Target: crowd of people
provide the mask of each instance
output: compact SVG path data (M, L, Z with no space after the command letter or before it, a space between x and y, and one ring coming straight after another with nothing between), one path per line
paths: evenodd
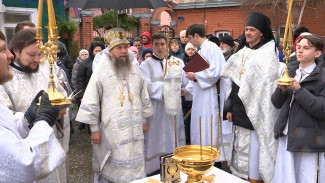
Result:
M105 43L94 41L89 48L80 50L78 59L73 63L64 44L58 41L57 61L53 67L54 80L58 90L67 97L75 90L80 92L74 102L79 108L76 115L72 115L71 110L52 105L46 92L48 86L50 69L48 61L40 62L43 55L39 52L34 23L24 21L17 25L15 34L7 47L5 36L0 30L0 142L0 182L48 182L63 183L68 182L67 154L69 150L69 140L74 131L71 125L73 120L80 122L79 129L87 128L92 140L94 181L99 183L120 182L129 182L155 174L160 171L160 157L171 153L178 147L186 145L211 145L219 150L221 157L216 160L215 166L221 169L221 162L227 162L232 174L250 182L281 183L285 182L300 183L325 183L325 54L321 52L325 46L320 36L313 34L307 27L301 26L294 30L294 39L293 54L285 58L279 34L271 29L271 21L267 16L253 11L249 16L244 29L244 34L235 39L230 34L219 38L212 34L207 34L204 25L193 24L169 41L165 34L144 32L137 38L127 39L125 30L117 27L109 27L105 32ZM197 53L208 62L209 67L199 72L185 72L183 69ZM287 69L292 81L291 85L278 84L278 80L286 70L285 59L289 59Z

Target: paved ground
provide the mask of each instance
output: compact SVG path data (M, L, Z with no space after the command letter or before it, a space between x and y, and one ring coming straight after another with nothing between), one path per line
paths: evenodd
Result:
M69 183L92 183L93 181L92 158L91 160L92 154L91 141L86 129L81 130L83 131L78 130L78 125L80 124L76 122L73 123L74 129L74 134L73 134L71 139L70 140L70 148L68 157L69 163ZM222 169L230 173L230 171L226 164L226 162L223 162L221 168L222 166Z
M68 157L69 161L69 183L92 183L93 181L93 177L92 162L91 157L92 159L92 151L91 144L90 135L88 135L86 129L81 130L83 131L78 130L78 127L79 123L75 122L74 124L73 122L74 130L74 134L73 134L71 139L70 140L70 148Z

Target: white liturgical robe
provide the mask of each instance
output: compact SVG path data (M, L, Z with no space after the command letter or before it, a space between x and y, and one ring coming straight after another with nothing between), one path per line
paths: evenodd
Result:
M254 127L254 131L238 126L234 126L234 130L232 143L230 147L229 158L229 162L230 168L233 174L239 177L247 179L248 177L259 181L259 175L263 178L264 182L269 183L273 182L275 161L278 143L274 136L274 125L279 114L279 110L276 109L271 102L271 96L277 86L277 81L279 77L280 64L276 50L274 41L269 41L259 48L253 50L245 46L245 47L234 54L229 58L222 71L221 75L230 79L240 87L238 95L244 106L248 117ZM246 58L245 64L243 66L243 58ZM243 71L242 75L238 72Z
M165 109L163 94L163 87L164 83L163 80L166 64L166 58L161 62L152 58L150 58L145 61L141 63L140 68L146 81L148 90L154 110L154 115L147 119L148 128L145 134L145 147L146 169L146 173L149 174L159 169L160 167L160 162L159 157L166 154L174 152L175 147L175 143L174 116L166 114ZM183 118L183 114L181 113L177 115L176 114L177 126L178 146L182 146L185 145L185 134ZM184 65L183 61L173 56L168 59L168 62L171 64L175 63L177 65L182 69ZM185 87L188 82L187 78L185 78L185 74L183 70L181 78L182 82L182 87ZM181 97L179 92L179 98Z
M27 127L28 123L25 119L23 114L13 116L12 112L8 108L1 104L0 105L0 178L0 182L7 183L11 182L20 183L28 183L36 181L37 179L46 177L51 172L55 170L58 166L62 164L65 159L65 153L55 136L52 128L44 121L36 122L31 130Z
M101 144L93 144L93 170L96 172L95 177L100 177L101 180L95 179L95 182L128 182L145 177L144 146L143 124L146 118L152 115L153 110L143 77L138 67L130 63L130 68L126 70L124 79L116 74L113 63L106 54L103 54L95 70L92 75L85 92L76 120L90 125L92 132L100 132L101 136ZM133 96L133 100L130 100L128 90ZM125 99L120 101L122 93Z
M39 70L35 73L31 73L29 74L20 70L18 64L16 67L10 66L10 69L14 76L13 79L7 82L0 86L0 102L6 105L10 109L14 112L14 115L17 115L21 113L25 113L36 95L40 90L46 91L48 87L49 75L49 67L48 60L44 62L39 64ZM61 121L63 122L61 127L64 135L62 138L62 134L57 131L56 125L53 126L54 133L62 146L62 147L67 155L69 147L70 127L69 122L70 122L68 114L66 114ZM67 182L67 171L65 162L63 162L61 166L50 174L49 176L43 179L37 182L52 183L63 183ZM61 86L57 84L56 87L61 93L65 94L64 90ZM56 75L58 74L54 74L54 79L57 80ZM59 71L57 67L54 71Z
M202 146L211 146L211 127L212 129L212 139L213 147L217 147L218 128L219 130L219 149L221 157L217 161L223 161L227 160L227 155L231 140L232 124L226 121L223 121L223 109L227 85L227 78L219 78L225 61L224 57L219 47L214 43L208 40L205 40L200 47L199 53L209 62L210 66L205 70L195 73L196 82L192 81L186 86L186 90L192 94L193 98L191 120L191 145L200 145L200 136L199 119L201 115L201 119ZM220 96L220 101L218 101L216 82L220 79ZM220 108L219 127L218 126L218 112ZM213 121L211 126L211 116Z

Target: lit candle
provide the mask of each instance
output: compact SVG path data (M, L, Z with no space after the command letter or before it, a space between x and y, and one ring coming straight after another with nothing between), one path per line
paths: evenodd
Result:
M43 4L43 0L39 0L38 9L38 16L37 23L37 27L42 27L42 16Z
M49 27L50 28L56 27L55 26L55 18L53 5L52 0L48 0L47 3L48 1L48 10L49 24L48 23Z

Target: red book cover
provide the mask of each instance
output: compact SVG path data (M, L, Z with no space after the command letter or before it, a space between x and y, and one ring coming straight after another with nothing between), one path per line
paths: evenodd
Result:
M196 53L191 60L187 63L183 69L186 72L199 72L208 68L209 68L209 64L207 60L199 53Z

